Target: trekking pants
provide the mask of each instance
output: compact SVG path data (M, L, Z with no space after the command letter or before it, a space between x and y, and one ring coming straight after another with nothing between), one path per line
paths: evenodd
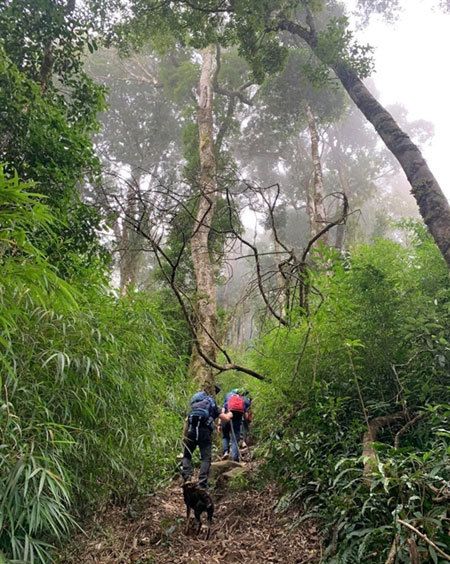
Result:
M243 418L243 414L239 412L233 412L233 417L230 422L222 423L222 437L223 450L224 454L229 452L230 442L231 439L232 460L239 461L239 452L238 447L240 435L240 431L241 423ZM233 440L235 435L236 440L237 441ZM234 430L234 436L232 435Z
M230 446L230 442L231 424L229 421L225 421L221 423L222 433L222 440L223 454L229 454Z
M184 448L182 464L182 474L184 482L193 476L192 459L192 455L197 445L200 449L201 461L199 476L199 486L206 489L207 487L211 461L212 433L210 428L205 425L200 425L195 427L189 426Z

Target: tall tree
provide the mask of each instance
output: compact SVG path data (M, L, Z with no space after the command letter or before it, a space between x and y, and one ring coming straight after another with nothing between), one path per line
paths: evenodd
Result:
M314 237L321 231L327 222L324 199L323 175L319 149L319 137L313 112L310 105L306 103L306 112L311 142L311 153L313 165L313 180L311 184L311 188L308 192L307 210L310 218L311 232L311 236ZM326 246L328 243L328 233L324 233L322 240Z
M106 207L113 219L115 238L112 251L118 267L121 293L125 294L129 285L137 286L144 281L145 267L150 259L144 259L145 240L120 215L123 206L125 215L137 217L143 213L142 200L158 184L169 184L181 174L182 144L181 138L182 114L185 110L184 100L177 103L173 91L168 92L171 73L186 62L184 52L164 59L146 49L127 58L119 56L116 49L100 49L89 56L87 67L87 73L108 88L108 110L102 113L99 118L103 126L93 139L104 168L102 190L95 193L97 203L102 207ZM197 70L190 65L190 71Z
M196 340L190 368L191 373L200 384L211 393L214 393L214 381L211 369L203 356L215 362L217 355L216 337L217 327L217 305L214 269L210 256L210 251L208 242L217 195L216 160L214 147L213 126L213 78L214 72L212 47L206 47L202 53L202 64L198 92L198 102L197 115L200 169L200 177L197 212L193 232L190 240L192 260L197 284L197 294L195 307L196 319Z
M312 9L323 8L325 4L334 5L333 1L312 3L308 0L232 0L208 0L207 5L203 2L181 0L174 6L154 0L134 0L131 13L138 16L132 23L138 25L143 18L151 15L155 34L162 18L180 35L191 29L196 46L205 46L215 39L228 45L232 42L239 44L241 52L250 62L256 78L262 80L265 73L279 70L288 49L280 42L284 31L306 44L322 65L319 69L323 77L325 68L332 70L354 102L374 127L388 148L396 157L404 171L411 186L411 190L418 203L421 215L447 263L450 267L450 205L424 159L419 149L399 126L388 111L374 98L362 81L372 68L366 57L367 49L354 43L345 18L331 20L325 30L317 30Z

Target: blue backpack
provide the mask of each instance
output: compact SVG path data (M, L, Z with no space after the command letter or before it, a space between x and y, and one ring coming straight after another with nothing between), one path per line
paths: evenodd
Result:
M211 418L211 406L212 408L211 398L203 391L194 394L192 397L190 402L191 406L191 410L189 416L189 420L191 424L196 421L200 422L209 423Z

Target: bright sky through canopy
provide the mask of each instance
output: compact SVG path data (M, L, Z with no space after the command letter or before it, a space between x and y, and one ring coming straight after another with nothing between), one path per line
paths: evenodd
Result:
M424 119L433 123L435 127L435 135L430 145L422 147L424 156L445 194L450 200L450 78L448 71L447 59L450 52L450 14L445 14L432 6L432 2L420 0L403 0L403 8L398 21L393 24L384 23L380 18L373 18L368 28L356 33L358 40L363 43L370 43L375 49L376 70L372 77L378 90L380 102L384 105L400 103L408 109L408 120ZM349 0L346 4L350 6L355 3Z

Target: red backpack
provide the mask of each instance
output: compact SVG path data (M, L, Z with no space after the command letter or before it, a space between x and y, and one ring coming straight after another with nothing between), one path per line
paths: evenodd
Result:
M231 395L228 401L228 410L230 411L234 411L244 413L244 398L236 394L232 394L234 395Z

